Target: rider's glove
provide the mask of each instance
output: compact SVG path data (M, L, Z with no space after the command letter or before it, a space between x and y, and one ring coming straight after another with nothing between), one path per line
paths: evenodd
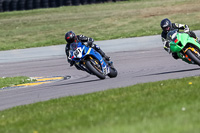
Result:
M74 61L71 61L73 60L69 57L67 58L68 62L69 64L70 62L70 67L74 65Z
M188 29L184 29L184 32L187 33L190 31L189 28Z
M185 27L184 32L187 33L191 30L189 28L186 24Z

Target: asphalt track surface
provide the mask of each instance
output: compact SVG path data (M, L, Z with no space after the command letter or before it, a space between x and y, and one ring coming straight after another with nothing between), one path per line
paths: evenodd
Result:
M115 78L110 78L108 77L104 80L99 80L96 76L90 75L85 72L75 69L75 67L70 67L66 60L64 49L65 45L53 46L48 47L6 51L0 52L0 77L23 76L35 77L46 76L71 76L71 78L45 84L34 86L14 88L11 88L0 90L0 110L2 110L21 105L44 101L55 98L75 95L79 95L116 88L129 86L134 84L158 81L169 79L174 79L192 76L200 76L200 66L188 64L180 60L173 59L172 56L163 50L160 36L148 36L146 37L142 37L104 41L97 42L101 47L111 58L114 63L114 65L118 71L118 76ZM200 31L195 31L199 37L200 35Z

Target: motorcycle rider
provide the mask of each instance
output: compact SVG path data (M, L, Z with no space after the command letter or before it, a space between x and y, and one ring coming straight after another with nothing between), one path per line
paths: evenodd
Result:
M199 41L195 33L189 29L188 25L184 24L172 23L171 22L168 18L166 18L162 20L160 24L161 27L163 31L162 32L161 36L164 47L165 50L169 53L171 53L170 48L170 44L169 44L170 42L166 39L167 37L167 33L172 30L177 29L179 30L177 31L182 30L184 30L185 33L189 34L189 36L194 38L195 39L199 42ZM172 56L176 59L180 58L179 57L178 58L177 53L172 53Z
M109 61L110 59L110 57L105 54L100 48L98 45L94 44L94 39L83 35L74 35L76 34L72 31L68 31L65 35L65 39L67 43L65 49L65 50L67 57L68 61L70 64L70 66L73 66L74 62L72 60L69 56L70 44L74 42L82 42L82 44L90 47L94 49L101 54L102 57L106 59L105 60Z

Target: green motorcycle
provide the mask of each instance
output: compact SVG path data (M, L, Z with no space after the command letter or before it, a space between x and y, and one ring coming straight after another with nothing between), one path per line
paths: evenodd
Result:
M172 53L177 53L178 57L182 59L184 61L190 64L196 64L200 66L200 45L197 41L197 39L195 39L192 37L191 37L186 33L181 33L176 29L171 31L167 34L167 39L170 43L170 49Z

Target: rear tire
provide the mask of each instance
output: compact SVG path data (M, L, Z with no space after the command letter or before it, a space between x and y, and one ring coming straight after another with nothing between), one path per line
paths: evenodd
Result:
M115 78L116 77L118 73L116 69L114 68L110 68L110 73L107 75L111 78Z
M186 52L186 56L187 54L189 58L193 61L200 66L200 58L196 57L198 56L191 50L189 48Z
M106 76L101 73L97 70L96 69L91 63L90 61L86 61L86 66L89 71L101 79L105 79Z

